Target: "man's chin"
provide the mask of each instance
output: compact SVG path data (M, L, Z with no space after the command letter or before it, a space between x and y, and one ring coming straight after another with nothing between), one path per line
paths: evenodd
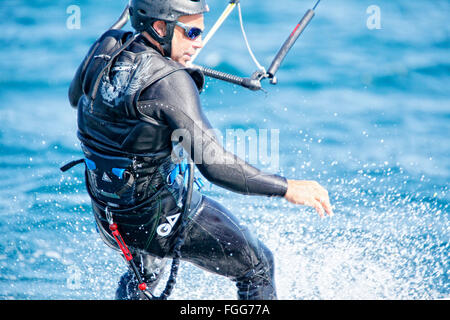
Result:
M180 59L179 63L186 67L190 67L192 66L192 62L191 59Z
M192 66L192 57L189 55L183 55L183 56L174 60L176 61L182 65L186 67Z

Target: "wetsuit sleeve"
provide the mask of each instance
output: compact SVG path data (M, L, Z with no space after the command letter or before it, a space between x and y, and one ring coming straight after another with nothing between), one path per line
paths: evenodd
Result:
M283 177L273 174L265 173L249 164L235 155L225 150L218 140L211 125L202 110L198 92L194 82L186 71L177 71L153 84L142 93L138 105L153 103L154 108L150 108L151 112L148 116L160 118L169 125L173 132L172 139L176 136L183 146L189 153L194 162L204 177L214 184L235 192L250 195L284 196L287 190L287 180Z

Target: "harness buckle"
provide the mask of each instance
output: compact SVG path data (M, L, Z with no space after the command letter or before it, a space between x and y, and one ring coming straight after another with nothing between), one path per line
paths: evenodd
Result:
M100 54L95 56L94 55L94 59L98 58L105 59L103 60L107 61L111 60L111 56L110 56L106 54Z

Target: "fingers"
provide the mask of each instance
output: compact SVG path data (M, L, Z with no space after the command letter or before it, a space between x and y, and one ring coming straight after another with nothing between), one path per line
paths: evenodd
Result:
M315 199L320 202L321 206L322 205L326 212L329 216L333 216L332 208L330 202L328 193L323 187L321 193L320 191L320 196Z
M311 198L304 202L304 205L312 207L316 210L320 217L323 218L324 216L324 210L320 202L321 201L316 200L315 198L311 197Z
M333 213L329 198L329 196L327 190L317 183L315 185L316 195L315 200L320 203L321 208L321 212L318 213L321 217L325 216L323 214L323 209L325 209L325 211L329 216L333 216Z
M323 198L316 198L316 199L325 210L325 211L329 216L333 216L333 212L332 209L328 196L326 198L322 197Z
M318 201L314 201L312 205L318 213L321 218L325 217L324 216L324 209L322 207L321 203Z

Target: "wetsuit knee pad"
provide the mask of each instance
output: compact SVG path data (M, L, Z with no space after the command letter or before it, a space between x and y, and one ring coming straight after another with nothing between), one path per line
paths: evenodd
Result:
M235 279L238 290L238 300L272 300L277 299L277 297L274 276L274 260L272 252L261 242L259 242L258 254L259 260L257 265L241 277Z
M265 264L265 268L270 274L273 279L274 276L274 264L275 264L274 260L274 256L271 250L266 247L262 242L260 242L260 246L263 254L264 255L263 262Z

